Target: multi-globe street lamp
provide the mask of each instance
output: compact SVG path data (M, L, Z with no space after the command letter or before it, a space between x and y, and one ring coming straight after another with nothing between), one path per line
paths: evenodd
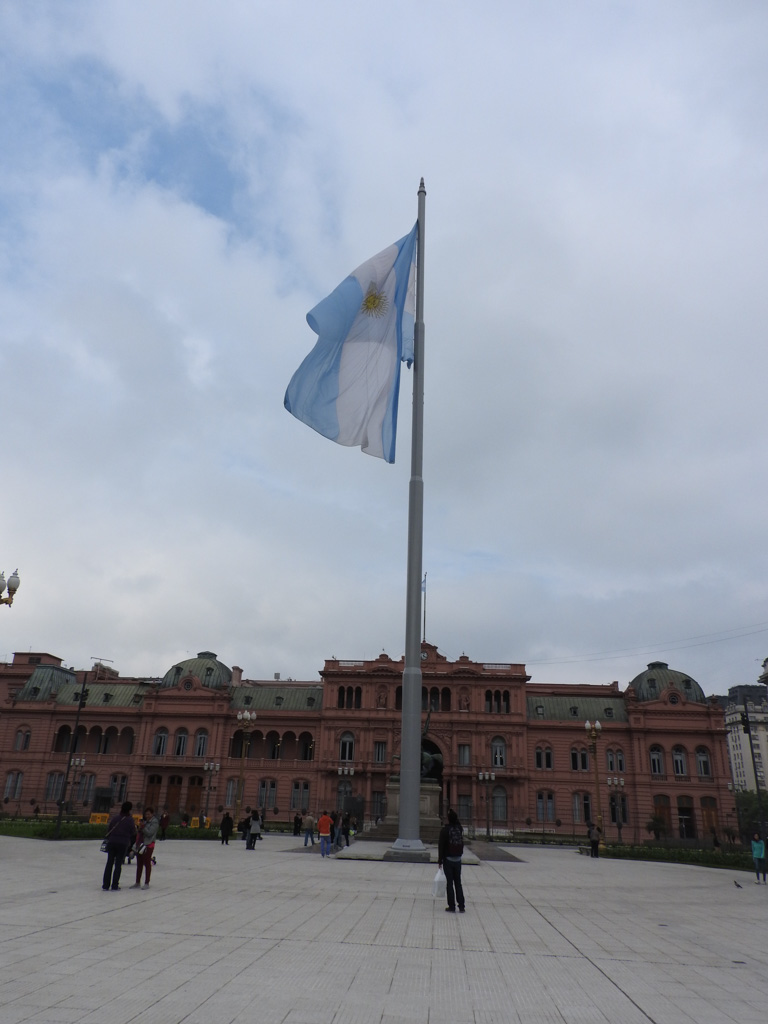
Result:
M220 772L220 764L212 762L205 762L203 768L204 773L208 775L208 779L206 797L205 810L202 827L205 827L209 814L209 810L212 779L215 773Z
M624 777L607 777L607 783L609 794L609 799L612 799L615 810L616 818L616 824L618 836L618 844L622 843L623 814L624 790Z
M488 842L491 838L490 821L490 786L495 780L495 773L491 771L484 771L482 770L478 772L478 781L485 784L485 798L486 820L486 838Z
M11 606L13 602L16 593L20 585L20 579L18 574L18 570L15 570L8 579L6 584L5 573L0 571L0 595L4 594L7 586L7 597L0 596L0 605L6 605Z
M603 824L600 790L597 749L597 744L600 737L602 728L600 722L596 720L593 725L588 719L585 723L585 729L590 742L590 751L593 761L595 784L595 791L597 818L597 826L600 838L599 843L600 847L605 847Z
M250 745L251 736L249 732L244 731L241 740L241 753L237 795L235 810L235 824L239 824L244 786L244 776L245 760L247 756ZM238 711L236 716L239 723L245 723L246 727L251 722L256 720L256 712L244 711Z

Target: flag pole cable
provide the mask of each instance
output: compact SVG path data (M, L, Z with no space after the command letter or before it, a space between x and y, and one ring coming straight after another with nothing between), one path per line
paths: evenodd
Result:
M419 838L419 815L421 772L421 697L422 685L420 633L423 538L423 476L424 327L423 316L424 282L425 214L426 188L422 177L418 192L418 225L414 345L411 474L409 490L405 660L403 684L398 838L390 851L396 859L411 859L424 860L430 853Z

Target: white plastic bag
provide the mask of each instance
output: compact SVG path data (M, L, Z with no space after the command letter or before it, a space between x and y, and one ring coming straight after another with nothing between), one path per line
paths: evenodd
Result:
M438 897L443 898L446 894L446 878L442 867L439 867L433 881L432 892L433 897L438 898Z

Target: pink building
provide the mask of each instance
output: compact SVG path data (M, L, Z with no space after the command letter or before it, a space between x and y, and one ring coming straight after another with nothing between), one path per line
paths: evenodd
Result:
M124 799L194 817L205 811L217 821L223 809L265 808L267 820L287 821L303 809L346 807L370 821L386 814L386 780L398 771L403 662L383 654L373 661L327 660L317 682L243 680L239 667L228 668L209 651L172 666L161 678L124 678L100 663L87 671L73 671L49 654L16 654L11 664L0 664L0 752L5 811L26 815L56 812L70 761L67 795L75 814L106 811ZM454 806L465 823L479 830L524 830L583 836L588 821L601 815L607 840L640 841L647 837L646 823L655 816L669 835L705 839L735 822L722 708L692 678L653 662L622 692L618 684L577 686L532 684L523 664L482 664L464 656L449 662L432 644L422 644L423 765L441 786L443 808ZM585 729L585 721L602 725L596 741Z

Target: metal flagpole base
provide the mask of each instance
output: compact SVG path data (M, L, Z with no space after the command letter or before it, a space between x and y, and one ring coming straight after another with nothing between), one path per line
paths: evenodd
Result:
M421 863L429 863L430 859L430 850L423 843L420 839L414 839L408 840L398 838L391 848L385 852L383 857L384 861L391 861Z

